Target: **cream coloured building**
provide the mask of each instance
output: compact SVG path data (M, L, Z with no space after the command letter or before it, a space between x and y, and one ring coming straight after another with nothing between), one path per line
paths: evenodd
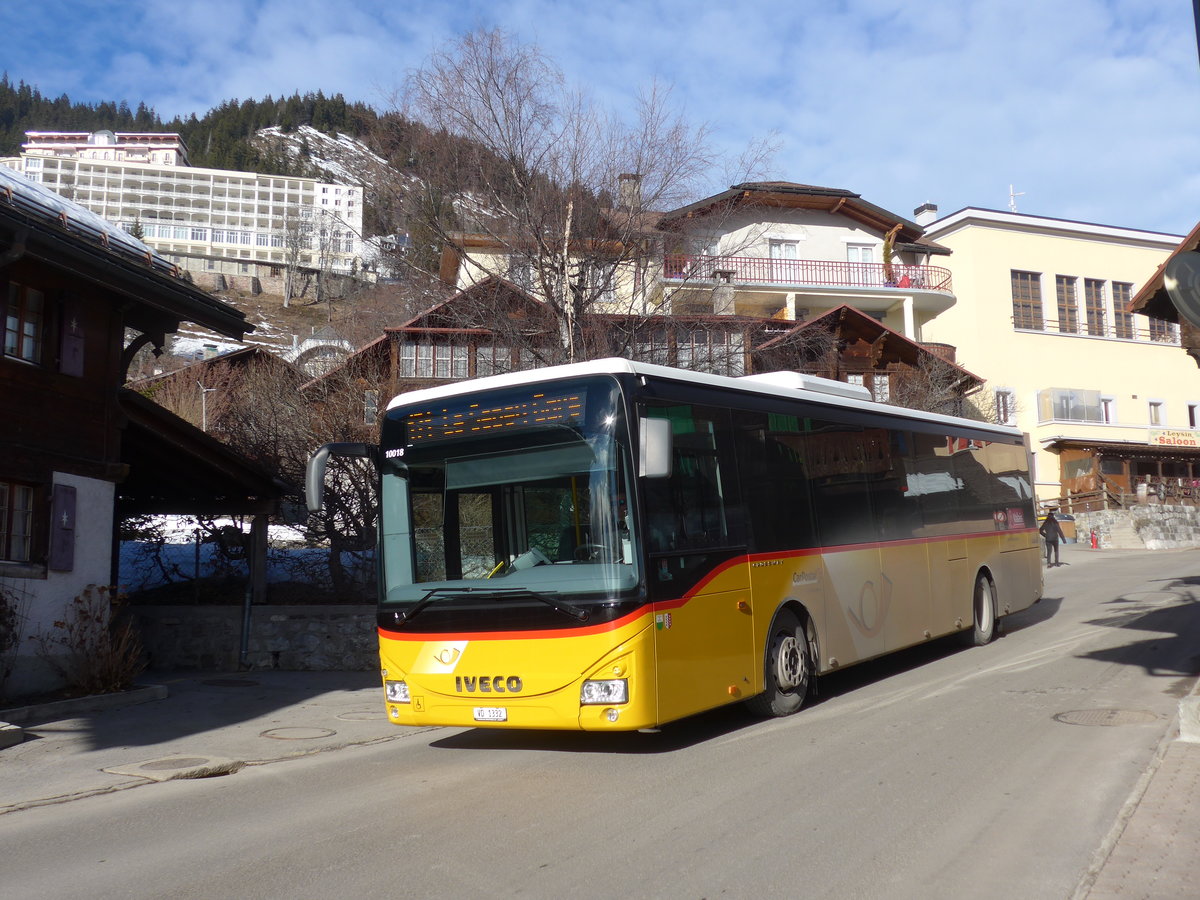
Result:
M1146 491L1174 496L1193 494L1193 480L1200 480L1200 369L1180 347L1178 325L1126 312L1129 301L1180 241L1181 236L968 207L925 224L925 236L953 251L943 262L952 272L958 302L925 324L922 338L956 345L960 362L987 380L987 400L1003 419L1028 432L1035 455L1037 495L1042 500L1090 495L1097 498Z
M191 167L185 143L178 134L93 132L27 132L20 156L0 159L1 163L130 231L137 221L147 246L184 268L218 270L220 260L300 266L346 273L362 269L363 188L358 185L321 182L314 179Z

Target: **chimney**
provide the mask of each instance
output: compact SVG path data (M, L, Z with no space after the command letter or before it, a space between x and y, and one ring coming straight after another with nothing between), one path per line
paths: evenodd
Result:
M635 174L620 174L618 178L619 182L619 196L618 200L620 208L636 211L641 207L641 186L642 176Z
M715 283L712 293L713 315L733 315L735 311L735 292L733 282L734 270L715 270L713 276Z
M921 226L927 226L933 222L938 218L938 208L936 204L927 202L914 210L914 220Z

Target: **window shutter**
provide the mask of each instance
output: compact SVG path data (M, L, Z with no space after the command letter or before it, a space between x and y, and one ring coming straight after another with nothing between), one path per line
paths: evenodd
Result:
M66 572L73 570L75 545L76 500L76 487L63 485L55 485L53 489L52 506L52 515L48 569Z
M82 378L84 372L84 352L85 344L82 302L75 295L64 295L61 307L61 340L59 370L63 374Z

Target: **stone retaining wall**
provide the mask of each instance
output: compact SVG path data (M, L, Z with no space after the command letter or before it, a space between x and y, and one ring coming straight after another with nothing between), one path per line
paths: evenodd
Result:
M373 605L275 605L252 607L246 663L256 669L339 671L372 671L379 667L375 609ZM159 670L182 669L229 671L240 667L243 609L236 606L140 606L133 610L151 667Z
M1092 528L1096 529L1101 549L1128 549L1125 536L1136 537L1136 543L1150 550L1194 548L1200 547L1200 508L1180 505L1148 504L1121 510L1108 510L1075 514L1076 533L1080 542L1088 542Z

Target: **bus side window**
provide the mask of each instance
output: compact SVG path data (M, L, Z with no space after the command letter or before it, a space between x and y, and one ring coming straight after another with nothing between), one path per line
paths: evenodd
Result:
M754 552L812 547L816 545L806 460L804 453L804 425L796 415L739 411L735 415L738 459L742 477L741 484L750 521L753 544Z
M647 479L645 483L649 550L653 553L727 546L735 542L740 531L731 504L732 479L722 457L727 451L729 433L728 412L724 410L678 405L647 408L648 416L669 419L672 423L673 462L672 475L665 479Z

